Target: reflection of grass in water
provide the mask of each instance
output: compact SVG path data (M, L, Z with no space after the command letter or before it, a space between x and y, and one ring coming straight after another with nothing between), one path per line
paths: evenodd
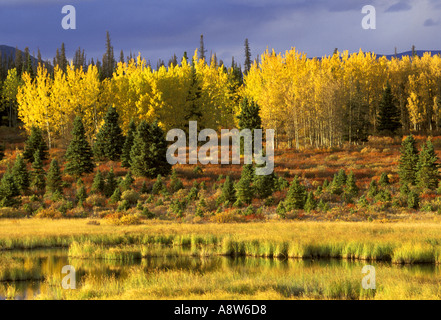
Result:
M370 223L318 222L282 222L235 224L181 224L153 221L142 225L121 228L104 224L97 226L86 225L84 220L64 221L30 221L24 220L19 223L19 228L6 221L0 221L0 249L24 248L29 249L44 247L68 246L73 243L92 244L107 246L126 246L127 249L100 254L106 259L131 260L139 258L139 252L128 253L130 245L147 245L158 244L175 247L188 247L193 255L209 256L218 254L237 256L247 255L248 256L274 258L336 258L381 261L392 261L396 263L441 263L441 226L435 222L390 224ZM141 252L141 256L151 252Z
M40 267L38 264L30 260L26 260L22 258L13 258L5 256L0 256L0 281L16 281L35 280L39 280L43 279L43 275L41 274Z
M413 272L407 268L398 267L393 265L377 265L377 291L364 290L361 286L361 264L331 262L327 265L315 264L311 261L254 259L246 258L237 259L219 258L221 262L218 268L201 272L197 270L161 269L151 269L143 265L130 267L127 278L119 279L114 276L103 276L89 275L82 277L79 289L72 291L62 291L62 299L219 299L376 299L437 299L441 297L441 279L426 273ZM39 298L51 298L50 292Z
M151 257L133 262L127 262L116 260L107 260L81 259L69 258L68 262L76 267L78 290L70 292L61 289L61 281L62 275L56 272L48 277L40 289L39 298L72 299L103 299L107 298L138 299L361 299L374 298L378 299L401 298L405 299L422 298L440 298L441 281L438 275L441 268L430 265L420 265L412 268L388 263L374 263L377 270L377 291L369 292L361 288L361 268L365 263L346 260L275 259L242 257L233 258L216 256L208 258L191 256L191 250L186 248L187 256L172 257L164 255L156 258ZM0 296L6 296L8 284L18 295L21 290L20 283L4 284L0 285Z

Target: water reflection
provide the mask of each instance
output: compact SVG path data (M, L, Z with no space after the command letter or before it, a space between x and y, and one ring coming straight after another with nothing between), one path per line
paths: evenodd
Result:
M53 285L61 284L61 280L64 276L61 272L64 265L71 265L76 269L77 284L81 285L81 278L87 275L98 276L113 276L118 279L124 280L129 274L133 266L142 267L147 274L156 270L166 271L179 270L197 272L203 274L217 271L247 274L251 276L257 272L266 270L283 271L294 269L313 271L326 270L330 272L337 270L361 270L364 265L369 264L374 265L377 270L392 268L394 272L417 276L421 275L440 276L440 266L430 265L398 266L386 263L339 260L322 260L272 259L245 257L238 257L234 258L217 256L209 257L194 257L188 254L188 249L181 249L177 252L177 248L170 249L174 254L167 255L167 248L163 247L164 254L157 257L151 257L127 262L112 260L94 260L69 258L67 249L61 249L1 252L2 257L10 258L22 263L24 269L28 265L37 266L43 278L51 278L55 280ZM33 281L0 282L0 299L6 299L9 286L13 285L14 289L13 296L17 299L33 299L41 293L47 293L49 284L42 280ZM182 253L182 255L176 255L176 253Z

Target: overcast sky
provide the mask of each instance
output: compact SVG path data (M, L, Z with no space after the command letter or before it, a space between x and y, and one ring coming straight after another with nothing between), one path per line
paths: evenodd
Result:
M393 54L395 46L399 52L410 50L413 43L419 51L441 49L441 0L277 0L70 0L0 0L0 43L23 49L27 46L35 53L39 47L44 58L52 58L62 41L66 44L69 59L79 45L86 50L87 58L101 57L104 52L106 29L110 32L117 59L122 48L127 56L130 51L134 53L141 52L143 56L155 63L159 57L167 61L175 52L180 58L185 50L191 55L199 45L200 34L204 34L206 50L215 52L229 64L233 55L243 64L243 45L245 37L249 39L253 56L261 54L267 47L282 52L294 46L311 57L331 54L335 48L352 52L362 50L385 54ZM75 5L77 17L77 30L64 30L61 26L63 15L60 11L64 5ZM360 26L364 16L361 12L363 5L373 5L377 9L376 30L365 30Z

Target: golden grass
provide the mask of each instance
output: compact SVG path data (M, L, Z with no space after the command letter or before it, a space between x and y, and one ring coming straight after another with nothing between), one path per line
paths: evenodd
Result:
M361 271L362 264L351 263L335 265L311 265L300 260L278 261L268 264L256 262L255 259L249 259L241 264L236 264L230 260L224 260L222 265L214 269L207 268L202 270L162 269L149 269L142 266L132 266L126 278L120 280L114 276L97 276L87 275L81 279L78 290L59 290L58 286L54 286L36 298L40 299L239 299L383 299L441 299L441 279L423 271L405 269L395 266L377 265L376 290L364 290L361 285L362 276Z

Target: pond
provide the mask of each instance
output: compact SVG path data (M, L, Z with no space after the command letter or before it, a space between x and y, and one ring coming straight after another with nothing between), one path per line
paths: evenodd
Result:
M196 274L202 278L218 273L232 275L233 279L240 279L240 283L247 291L255 287L266 291L263 281L272 282L271 286L280 292L287 292L281 290L282 286L289 286L291 280L296 283L307 282L312 286L321 286L323 281L357 281L362 282L363 275L361 269L368 264L374 266L377 274L376 281L382 290L396 290L388 287L404 285L413 281L421 283L421 279L433 279L434 283L428 283L428 285L439 285L440 267L435 265L425 265L399 266L388 263L336 260L322 260L268 259L263 258L214 256L208 257L195 257L188 254L146 258L130 261L124 261L97 259L81 259L68 257L68 249L47 249L43 250L1 252L2 258L8 258L20 263L24 269L31 267L41 276L39 280L7 281L0 282L0 299L6 299L8 287L14 286L13 297L20 300L27 299L33 299L51 290L51 286L61 286L63 266L70 265L74 267L76 272L77 289L81 290L85 278L93 276L99 279L112 276L118 282L124 282L132 273L134 269L141 270L147 275L160 273L163 278L177 270L183 274L187 273ZM287 296L293 295L296 290L289 288ZM148 299L155 298L146 295L138 297ZM261 276L263 273L269 276L263 280ZM301 289L303 295L309 289ZM183 253L188 253L185 249L181 249ZM337 275L335 279L329 275Z

